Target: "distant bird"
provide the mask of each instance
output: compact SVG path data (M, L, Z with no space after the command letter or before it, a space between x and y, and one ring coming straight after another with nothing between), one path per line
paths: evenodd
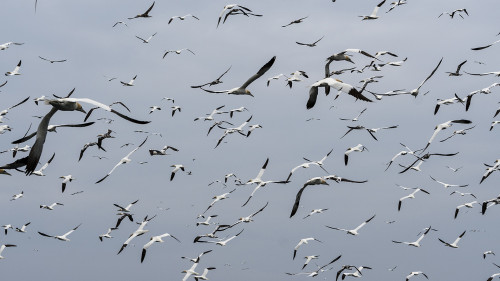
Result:
M248 111L248 109L244 107L238 107L240 108L236 108L229 111L230 115L230 118L232 118L235 112L239 112Z
M431 228L432 227L428 227L426 231L414 242L403 242L392 240L392 242L397 243L405 244L409 246L418 247L420 247L420 243L425 236L426 235L427 235Z
M442 16L443 14L447 14L452 20L454 16L456 14L458 14L462 19L464 18L461 13L465 13L468 17L469 15L466 9L464 8L460 9L457 9L451 12L444 12L439 15L438 18Z
M230 191L220 195L215 196L211 199L215 199L212 202L203 213L206 213L216 202L229 198L228 195L235 191L237 189L234 189Z
M76 179L71 176L73 175L68 175L66 176L62 176L58 177L63 179L62 184L62 192L64 192L67 184L69 182L73 182L71 181Z
M483 259L485 259L487 255L492 254L490 255L495 255L495 253L493 251L489 250L490 251L485 251L483 254Z
M243 228L240 232L235 235L231 236L232 237L225 239L227 240L211 241L199 241L197 242L209 243L213 243L220 246L226 246L228 242L229 242L240 235L243 231L244 230Z
M349 148L345 151L344 156L344 162L346 166L348 163L349 158L349 154L353 152L362 152L366 150L368 151L368 149L364 146L362 144L358 144L358 145Z
M5 75L6 76L10 76L21 75L21 73L19 73L19 72L21 65L21 59L13 71L6 72Z
M491 124L489 131L491 131L495 125L498 125L496 124L500 123L500 121L496 120L497 121L493 121Z
M399 152L387 163L387 166L385 170L387 170L396 159L397 157L406 155L410 154L411 155L415 153L416 152L410 149L410 148L405 145L401 143L399 143L407 149Z
M424 272L420 271L413 271L415 272L411 272L407 277L406 275L406 281L409 281L410 278L414 276L422 274L420 275L423 275L427 280L428 278L428 277Z
M15 230L16 232L25 233L26 233L26 228L29 224L30 225L31 222L29 222L25 224L20 228L17 228L16 226Z
M304 19L308 18L308 16L302 18L300 18L296 20L294 20L287 24L282 26L282 27L286 27L293 24L297 24L302 23Z
M465 230L463 233L459 235L459 236L453 243L449 243L442 240L443 239L438 238L438 240L447 246L453 248L458 248L458 243L465 234L466 232Z
M258 128L262 128L263 127L259 124L254 124L256 125L252 125L250 126L246 135L246 137L249 137L252 131Z
M126 164L132 161L131 160L129 157L136 151L147 141L147 136L146 139L137 147L129 153L116 164L108 174L96 182L96 184L101 182L107 178L117 167L123 164Z
M149 14L149 13L152 9L154 6L155 2L153 2L153 3L144 13L136 15L135 17L128 18L129 20L137 18L147 18L152 17Z
M301 45L307 46L310 47L315 47L317 43L323 39L324 37L323 35L321 38L312 43L306 43L296 42L296 44Z
M135 80L137 77L137 75L135 75L129 82L125 82L121 81L119 82L124 86L134 86L134 84L133 84Z
M196 226L203 225L210 225L210 222L211 218L217 217L219 215L210 215L212 216L208 216L205 221L197 222L196 221ZM204 217L203 215L202 217Z
M261 67L257 73L252 76L245 82L239 87L234 88L227 90L218 91L214 91L202 88L205 91L211 93L224 93L236 95L249 95L253 97L253 96L250 91L246 89L250 84L259 78L264 74L271 68L274 63L276 59L276 56L273 56L273 58L267 62L264 66Z
M346 276L356 277L360 277L362 269L372 269L371 267L365 266L359 266L361 267L357 267L355 272L347 273L342 273L342 275L341 279L344 280Z
M169 166L174 168L171 173L170 180L171 181L172 181L176 173L176 172L180 170L185 171L185 167L181 164L176 164Z
M60 60L53 60L44 58L40 56L38 57L41 59L47 61L51 63L55 63L57 62L59 63L68 61L66 59Z
M358 99L369 102L373 102L367 98L358 91L351 85L344 83L337 79L329 78L329 77L318 81L314 83L310 86L311 88L309 92L309 97L308 101L306 105L307 109L314 107L317 98L318 92L318 87L327 87L327 88L331 87L337 90L348 94Z
M177 54L177 55L182 53L182 51L186 50L193 54L194 56L195 54L195 53L189 49L187 48L182 48L184 49L174 50L169 50L165 51L164 55L163 56L163 60L168 53L173 53Z
M477 90L472 92L467 95L466 106L466 110L467 112L470 106L472 97L477 94L490 94L493 87L500 86L500 83L493 83L493 84L487 87L480 90Z
M412 169L412 170L421 171L420 166L424 161L428 159L432 156L438 156L449 157L457 155L460 152L455 152L457 153L427 153L421 157L414 154L412 155L418 158L410 165L406 167L400 164L401 167L404 167L404 169L398 173L404 173L409 170ZM418 163L416 166L415 164L418 162Z
M173 150L174 151L180 151L176 148L171 146L166 145L168 146L164 146L161 150L156 150L150 149L149 152L151 156L158 155L167 155L166 151L169 149Z
M140 225L128 238L122 245L118 253L116 254L120 254L128 245L135 237L140 236L148 232L150 230L145 230L144 228L150 220L152 220L155 216L152 217L148 219L148 216L146 216L140 224Z
M137 38L141 40L142 42L147 44L157 33L156 31L154 34L153 34L149 37L147 38L149 39L144 39L138 36L134 36Z
M0 44L0 50L5 50L9 48L11 44L12 45L23 45L24 43L6 42L8 43L6 43Z
M386 13L390 12L392 10L397 7L408 3L407 2L406 0L398 0L397 2L393 2L389 4L392 5L391 7Z
M473 123L469 120L463 119L460 119L456 120L452 120L436 125L434 132L426 145L422 150L423 153L429 146L435 138L439 132L446 129L450 127L454 124L468 124Z
M17 245L9 244L4 244L0 246L0 259L2 259L6 258L1 255L2 253L5 249L5 248L10 247L17 247Z
M298 70L290 74L291 76L286 79L287 84L291 89L292 87L292 83L295 82L299 82L303 80L299 77L302 76L308 79L308 76L306 72L304 71Z
M446 166L447 168L454 172L456 172L463 168L463 167L454 168L449 166Z
M311 238L306 238L300 239L299 243L295 246L293 254L293 259L295 259L296 255L297 252L300 247L304 244L308 244L309 241L316 241L322 243L321 241L313 237L309 237Z
M307 274L307 277L314 277L318 275L319 275L320 272L325 272L323 271L331 270L333 267L329 269L323 269L326 267L330 265L335 262L341 258L341 255L339 255L339 256L333 259L333 260L326 264L320 267L318 265L318 269L316 271L310 272L289 273L285 273L288 275L296 275Z
M253 12L248 8L244 7L238 4L231 4L224 6L224 7L218 19L217 28L219 25L221 20L224 13L229 10L235 9L248 12ZM226 17L227 19L227 14Z
M205 276L207 275L209 270L214 270L217 268L213 267L208 267L207 269L206 267L201 275L195 275L192 277L196 280L194 281L203 280L207 280L209 279Z
M365 112L367 108L364 109L355 117L351 119L349 118L338 118L341 120L346 121L350 121L354 122L358 121L358 118Z
M188 15L180 16L175 16L170 18L168 22L169 25L174 19L184 20L188 17L191 17L196 19L199 20L199 18L191 14L186 14Z
M403 200L409 199L413 199L415 198L415 194L419 191L421 191L426 194L430 194L429 192L423 189L419 188L415 188L415 190L411 193L410 194L399 199L398 207L398 211L400 211L402 204Z
M12 201L13 201L23 197L24 196L24 192L22 191L21 193L13 195L11 199L9 200ZM1 175L2 171L3 171L3 175L4 174L10 175L10 174L6 172L2 170L0 172Z
M464 185L448 184L437 180L431 176L430 177L431 179L440 184L444 186L444 188L453 187L467 187L468 185L469 184Z
M437 99L438 103L437 101L434 112L434 115L436 115L438 111L439 110L441 105L447 105L454 104L460 102L462 102L462 100L456 97L452 97L454 98L446 99Z
M311 161L305 158L303 159L309 162L307 162L293 168L290 172L286 180L288 182L294 172L298 169L301 168L308 168L312 165L316 165L323 169L324 171L328 173L323 167L323 160L324 162L329 155L330 155L333 150L333 148L330 152L319 161Z
M484 164L489 168L487 168L485 173L481 179L480 183L481 183L487 178L494 172L500 170L500 159L495 160L495 161L493 166L488 165Z
M477 198L474 194L470 193L464 193L457 191L452 191L454 192L450 193L450 196L454 194L458 194L463 197L463 196L468 195L473 196L471 197Z
M151 106L150 109L149 114L150 114L157 110L161 110L161 107L157 106Z
M172 117L173 117L176 111L181 112L182 108L179 106L173 106L171 107L172 111L172 114L171 112Z
M476 51L485 49L490 47L494 45L499 42L500 42L500 40L498 40L490 44L484 46L472 48L470 49Z
M37 232L41 235L47 237L54 238L58 240L67 242L71 240L66 237L75 231L75 230L79 229L77 228L82 224L80 224L74 228L66 233L62 235L55 236L49 235L41 232Z
M483 73L469 73L464 71L465 73L469 75L480 76L492 75L495 76L500 77L500 71L489 72Z
M461 68L467 61L466 59L465 61L461 62L457 67L456 71L454 72L445 72L449 74L449 76L459 76L463 75L459 73L459 72Z
M7 235L9 227L10 229L14 229L12 225L10 224L6 224L8 225L3 225L2 228L4 228L5 235Z
M370 15L366 15L360 16L358 17L362 17L362 20L371 20L378 19L377 13L379 9L386 1L387 0L384 0L378 4L374 9Z
M209 87L215 85L222 83L223 83L220 79L232 68L230 67L216 79L210 82L200 85L195 86L191 86L191 88L200 88L208 85Z
M115 25L111 26L114 27L119 24L122 24L128 27L128 26L125 22L121 21L119 21L113 24Z
M150 239L150 241L143 246L143 248L141 256L141 263L142 263L145 257L147 249L152 245L157 242L163 243L165 241L161 239L165 237L171 237L180 243L180 242L177 238L172 235L168 233L164 233L164 234L156 236L152 236Z
M43 170L45 170L51 162L53 159L55 155L55 152L50 159L38 170L33 172L32 175L41 176L45 176L45 174L43 174Z
M397 94L409 94L415 97L415 98L418 96L420 88L424 85L423 84L431 78L437 70L442 62L443 58L442 58L437 65L433 70L429 76L423 81L420 84L417 88L412 90L409 92L400 92Z
M225 107L225 104L214 109L210 114L206 114L206 116L198 117L193 120L195 121L200 120L200 119L205 121L214 120L214 115L219 114L229 113L225 111L220 111L221 109Z
M327 210L329 209L327 208L323 209L313 209L308 215L303 218L303 219L307 219L306 218L311 216L315 214L322 213Z
M57 203L53 203L50 205L40 205L40 207L41 209L54 210L54 207L58 205L63 206L65 205L61 203L59 203L55 202Z
M328 226L326 224L326 227L336 230L344 231L348 234L352 235L356 235L360 234L357 232L364 226L372 220L375 216L374 214L373 216L365 221L355 228L353 229L345 229Z
M458 215L459 211L459 209L465 207L469 208L473 208L474 203L475 204L480 204L476 201L472 201L474 202L465 203L456 207L455 214L454 213L454 218L455 220Z

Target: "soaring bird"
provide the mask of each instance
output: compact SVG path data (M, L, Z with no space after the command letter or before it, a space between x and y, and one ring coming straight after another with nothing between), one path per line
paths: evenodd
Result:
M378 4L374 9L370 15L366 15L360 16L358 17L362 17L362 20L371 20L378 19L377 13L379 9L386 1L387 0L384 0Z
M317 98L318 92L318 87L327 87L327 88L331 87L337 90L348 94L358 99L369 102L373 102L363 95L351 85L342 82L342 81L328 77L318 81L314 83L310 86L311 88L309 92L309 98L306 105L307 109L314 107Z
M459 76L463 75L459 73L461 68L467 61L466 59L465 61L461 62L457 67L456 71L454 72L445 72L449 74L449 76Z
M80 224L74 228L66 233L62 235L55 236L46 234L41 232L37 232L41 235L47 237L53 238L58 240L67 242L71 240L66 237L75 231L75 230L79 229L77 228L82 224Z
M372 220L375 216L374 214L373 216L365 221L355 228L353 229L345 229L328 226L325 227L327 227L336 230L344 231L348 234L352 235L356 235L360 234L357 232L364 226Z
M282 27L286 27L290 25L295 24L302 23L304 19L308 18L308 16L302 18L300 18L296 20L294 20L287 24L282 26Z
M323 39L324 37L323 35L321 38L312 43L306 43L296 42L296 44L301 45L307 46L310 47L315 47L317 43Z
M144 13L136 15L135 17L128 18L129 20L137 18L147 18L152 17L149 14L150 10L151 11L155 4L155 2L152 3L152 4Z
M21 67L21 63L22 61L20 60L16 67L15 67L13 71L6 72L5 75L6 76L12 76L21 75L21 73L19 73L20 67Z
M146 250L152 245L157 242L163 243L165 241L161 239L165 237L171 237L180 243L180 240L179 240L175 237L172 235L168 233L164 233L164 234L156 236L152 236L150 239L150 241L143 246L143 248L141 256L141 263L142 263L144 259L146 254Z

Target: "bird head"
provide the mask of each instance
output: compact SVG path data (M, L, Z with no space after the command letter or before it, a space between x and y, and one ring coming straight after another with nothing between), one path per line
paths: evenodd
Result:
M8 176L12 175L3 169L0 169L0 174L10 175Z
M354 64L355 64L351 59L349 56L345 55L344 58L345 60Z
M75 110L82 112L86 114L87 112L82 108L81 103L80 105L77 101L76 103L76 107Z
M253 95L249 90L245 89L245 94L249 95L253 97L255 97Z

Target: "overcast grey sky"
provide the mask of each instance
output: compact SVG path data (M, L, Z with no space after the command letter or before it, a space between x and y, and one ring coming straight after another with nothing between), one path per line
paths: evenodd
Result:
M33 115L45 115L51 108L43 103L36 106L32 99L41 96L64 95L76 87L73 97L91 98L106 104L122 100L131 110L130 114L118 105L117 110L138 119L152 121L146 125L133 124L100 109L89 118L96 124L85 128L59 128L57 133L48 133L39 167L56 153L43 178L12 171L12 176L0 175L0 225L11 224L16 228L30 221L26 234L9 230L8 235L0 234L0 244L16 244L18 248L6 248L0 263L3 278L70 280L181 280L191 263L180 256L192 257L213 248L213 252L202 257L196 271L202 273L204 267L217 267L207 275L210 280L305 280L305 275L289 276L284 272L299 273L307 255L320 255L303 270L309 272L343 254L332 270L321 273L319 277L332 280L342 264L373 267L363 272L364 280L403 280L412 271L424 271L431 280L484 280L500 270L490 263L500 263L496 256L481 257L486 250L499 251L497 219L500 208L492 207L483 217L477 204L473 209L461 209L457 219L452 219L457 206L477 199L449 194L454 190L475 193L479 202L498 196L496 172L479 185L485 166L498 159L498 128L488 131L499 102L497 86L490 95L476 94L468 111L460 104L444 106L433 116L436 100L466 95L500 81L495 76L448 76L460 62L467 60L461 71L480 73L500 70L499 44L477 52L470 48L487 45L499 39L498 1L410 1L388 13L389 0L379 9L377 20L363 21L357 16L369 14L380 1L248 1L238 2L263 17L232 16L216 29L218 17L227 1L157 1L148 19L126 20L150 7L152 1L79 1L39 0L36 15L31 1L1 1L0 10L1 42L23 42L0 52L0 72L11 71L21 59L21 76L2 76L0 82L9 81L0 91L0 111L30 96L30 101L9 111L2 123L13 128L0 136L0 151L15 147L10 142L22 137L31 123L33 131L40 121ZM380 72L346 73L334 77L359 88L361 80L378 74L384 77L367 87L378 94L397 89L413 90L427 77L442 57L443 62L433 77L424 84L418 97L396 95L368 104L344 93L334 101L335 90L327 97L321 88L315 108L305 110L310 85L324 77L325 58L348 48L359 48L371 54L390 50L399 57L381 56L383 62L407 60L401 67L385 66ZM304 163L303 157L319 161L329 150L334 149L323 165L330 173L354 180L369 180L365 184L333 183L328 186L311 186L305 190L296 217L288 218L297 192L308 179L327 174L317 167L297 170L287 185L270 184L260 189L245 207L241 207L255 186L208 184L233 172L244 182L256 176L267 157L270 161L262 180L284 180L293 167ZM195 236L211 232L215 226L196 226L197 218L212 203L212 197L235 189L228 199L216 203L205 215L219 215L211 221L228 225L270 203L264 211L254 217L254 222L237 226L219 234L221 239L245 230L225 247L204 243L192 243ZM415 150L425 146L437 124L456 119L471 119L472 125L455 124L438 135L427 151L442 153L460 153L453 157L431 158L422 165L422 171L399 174L399 164L409 165L416 157L399 157L385 173L386 163L406 145ZM216 128L206 137L211 121L192 121L225 104L224 111L244 106L250 111L214 117L239 125L252 116L249 125L262 124L247 138L233 133L214 149L224 130ZM115 203L123 206L140 199L132 208L135 221L156 215L146 226L149 232L135 239L119 256L115 254L138 225L125 220L103 243L97 238L117 221ZM230 70L212 90L222 90L239 86L275 55L277 59L271 69L248 87L255 97L208 93L189 87L212 81L231 66ZM117 168L103 183L94 184L148 136L135 130L154 132L143 146L131 156L132 162ZM298 69L309 75L289 89L283 79L266 84L268 78L282 73L288 75ZM82 112L56 112L50 124L83 123ZM168 239L151 247L141 265L141 250L151 237L167 232L177 237L181 243ZM78 162L80 149L110 128L115 138L103 140L104 152L90 146ZM376 141L365 132L355 131L340 139L350 125L371 128L399 125L398 129L378 131ZM371 60L360 54L352 55L353 65L346 61L334 62L331 69L361 68ZM390 241L416 241L419 231L430 225L439 230L428 234L418 249ZM426 189L430 195L419 192L397 211L398 199L412 192L399 189L395 184ZM376 213L376 217L354 237L325 227L353 228ZM59 236L81 223L81 227L69 236L71 241L64 242L40 236L37 231ZM370 150L351 154L348 166L344 166L344 150L360 143ZM150 156L147 149L159 149L168 144L180 150L165 156ZM324 242L302 245L293 261L293 250L300 239L312 236ZM451 242L467 229L458 249L446 248L437 238ZM173 164L182 164L193 174L177 173L173 181L169 181ZM464 7L470 15L462 17L437 16ZM60 177L70 174L76 178L62 194ZM476 128L441 143L443 138L475 124ZM443 187L428 176L450 184L470 184L464 188ZM168 23L169 17L190 14L199 17ZM169 54L162 60L165 51L188 48L195 53ZM172 103L161 98L171 97L182 110L171 117ZM10 152L0 154L1 165L14 161ZM338 118L353 118L366 107L366 111L357 122L342 121ZM64 203L51 211L38 208L41 204ZM326 212L303 219L312 209L329 208ZM316 47L299 46L295 42L313 42L324 36ZM118 81L128 81L137 74L133 87L123 87ZM282 28L286 23L308 16L302 23ZM49 63L37 57L68 60L63 63ZM146 38L157 32L147 45L134 36ZM10 197L23 191L25 196L13 202ZM148 114L152 105L159 105L163 110ZM447 166L464 167L454 174ZM99 118L115 119L109 125ZM119 20L128 24L113 26ZM109 83L106 77L118 77Z

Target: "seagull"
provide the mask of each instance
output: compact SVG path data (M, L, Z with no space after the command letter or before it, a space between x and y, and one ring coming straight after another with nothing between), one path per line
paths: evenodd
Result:
M358 151L359 152L363 152L365 150L369 151L368 150L366 147L361 144L359 144L353 147L348 148L344 154L344 161L346 166L348 163L348 156L350 153Z
M169 50L165 51L164 55L163 56L164 59L165 57L168 53L172 53L181 54L182 52L182 51L186 50L193 54L194 56L195 54L195 53L189 49L187 48L182 48L184 49L176 50Z
M140 236L148 232L150 230L145 230L144 228L148 222L154 218L155 216L152 217L148 219L148 216L146 216L140 224L140 225L137 230L136 230L131 234L130 234L129 238L125 241L117 254L120 254L123 250L124 248L128 246L128 245L132 239L138 236Z
M469 208L473 208L474 203L475 204L480 204L476 201L472 201L474 202L465 203L456 207L454 218L455 220L457 216L460 208L466 207Z
M52 60L45 58L44 58L40 56L38 57L43 60L48 61L51 63L59 62L58 63L64 62L68 61L66 59L60 60Z
M11 44L12 45L23 45L24 43L6 42L8 43L6 43L0 44L0 50L5 50L9 48Z
M16 232L25 233L26 233L26 228L29 224L30 225L31 222L29 222L25 224L20 228L17 228L16 226L15 230Z
M427 144L422 151L422 152L426 150L432 142L437 135L441 130L444 130L450 127L454 124L468 124L473 123L469 120L463 119L459 119L457 120L452 120L436 125L433 135L432 135Z
M220 80L231 68L230 66L225 72L216 79L210 82L200 85L195 86L191 86L191 88L200 88L208 85L209 87L215 85L222 83L224 83Z
M354 122L358 121L358 118L365 112L367 108L364 109L355 117L351 119L349 118L338 118L341 120L346 121L350 121Z
M325 37L323 35L321 38L312 43L306 43L296 42L296 44L301 45L307 46L310 47L314 47L318 45L315 45Z
M116 227L114 228L108 228L107 232L104 234L102 234L98 236L100 241L102 242L103 240L103 238L113 238L110 234L113 230L117 230L118 228Z
M188 14L184 16L174 16L169 19L168 24L169 24L175 19L185 20L186 17L191 17L196 19L199 20L199 18L191 14Z
M156 242L164 243L163 242L165 241L161 239L165 237L171 237L180 243L180 242L177 238L172 235L168 233L164 233L164 234L157 236L153 236L151 237L149 242L144 245L143 248L141 256L141 263L142 263L144 259L146 254L146 250L152 245Z
M133 84L135 80L137 77L137 75L135 75L129 82L125 82L121 81L119 82L124 86L134 86L134 84Z
M202 87L200 88L207 92L212 93L224 93L236 95L249 95L253 97L253 96L250 91L246 89L251 83L259 78L269 70L275 62L276 56L273 56L273 58L267 62L264 66L261 67L257 73L252 76L245 82L239 87L233 88L228 90L216 91L209 90Z
M145 18L152 17L149 14L149 13L152 9L155 3L154 1L153 3L143 14L139 14L134 17L130 18L128 18L129 20L137 18Z
M302 219L306 219L308 217L313 215L314 214L322 213L327 210L329 209L327 208L323 209L315 209L311 210L311 212Z
M458 245L457 245L461 238L465 235L466 231L465 231L461 234L460 234L458 238L452 243L451 244L442 240L443 239L438 238L438 240L447 246L453 248L458 248Z
M157 33L156 31L155 33L151 35L148 39L144 39L140 37L136 36L134 36L142 41L144 42L142 43L149 43L149 42Z
M407 276L406 277L406 281L409 281L410 278L414 276L422 274L420 275L423 275L427 280L428 278L428 277L424 272L420 271L414 271L416 272L412 272Z
M415 188L415 190L410 194L399 199L398 207L398 211L400 211L402 203L403 200L408 199L413 199L415 198L415 194L419 191L422 191L423 193L430 194L429 192L423 189L419 188Z
M78 227L82 224L80 224L74 228L66 233L62 235L56 236L48 235L44 233L40 232L38 232L39 234L43 236L48 237L54 238L61 241L65 241L67 242L71 240L66 237L69 235L74 231L78 229Z
M485 251L483 254L483 259L487 258L486 257L486 255L491 254L491 255L495 255L495 253L493 251L489 250L490 251Z
M469 15L466 9L464 8L460 9L457 9L451 12L452 13L448 12L444 12L439 15L438 18L442 16L444 14L445 14L449 15L452 20L454 16L456 14L457 14L461 17L463 18L462 14L461 14L462 12L466 14L467 16Z
M0 246L0 259L2 259L6 258L1 255L3 251L4 251L6 247L17 247L17 245L9 244L4 244Z
M171 165L170 167L174 167L174 168L171 173L170 180L171 181L172 181L174 177L176 172L180 170L185 171L185 167L181 164L173 164L175 165Z
M308 16L302 18L300 18L296 20L294 20L287 24L282 26L282 27L286 27L290 25L295 24L302 23L304 19L308 18Z
M301 245L306 244L308 244L309 241L316 241L322 243L321 241L313 237L309 237L311 238L306 238L300 239L299 243L295 246L293 255L293 259L295 259L297 251Z
M126 164L132 161L131 160L129 157L137 150L147 141L147 136L146 139L137 147L129 153L116 164L108 174L96 182L96 184L101 182L107 178L117 167L123 164Z
M55 202L57 203L53 203L50 205L40 205L40 208L50 210L54 210L54 207L58 205L64 206L64 204L60 203Z
M205 276L207 275L209 270L213 270L217 268L214 267L208 267L207 269L206 267L201 275L197 275L193 276L195 280L195 281L202 280L207 280L209 279Z
M348 94L358 99L369 102L373 102L367 98L358 91L352 86L348 84L344 83L340 80L328 77L318 81L314 83L310 86L311 88L309 92L309 97L308 101L306 105L307 109L314 107L317 98L318 92L318 87L331 87L337 90Z
M459 73L459 72L461 68L467 61L466 59L465 61L461 62L458 66L455 72L444 72L447 73L450 75L448 76L459 76L463 75Z
M378 4L374 9L370 15L366 15L360 16L358 17L362 17L362 20L372 20L380 18L376 15L379 9L386 1L387 0L384 0Z
M349 229L344 229L328 226L326 226L326 227L337 230L344 231L348 234L353 235L357 235L359 234L358 231L375 217L375 215L372 216L372 217L362 223L357 227L355 229L347 230Z
M50 159L38 170L33 172L32 175L41 176L45 176L45 174L43 174L43 170L46 169L53 159L55 155L55 152Z
M421 241L430 230L431 228L430 226L415 242L403 242L392 240L392 242L396 243L400 243L405 244L409 246L418 247L420 247L420 243Z
M21 65L21 59L13 71L6 72L5 75L6 76L10 76L21 75L21 73L19 73L19 72Z

